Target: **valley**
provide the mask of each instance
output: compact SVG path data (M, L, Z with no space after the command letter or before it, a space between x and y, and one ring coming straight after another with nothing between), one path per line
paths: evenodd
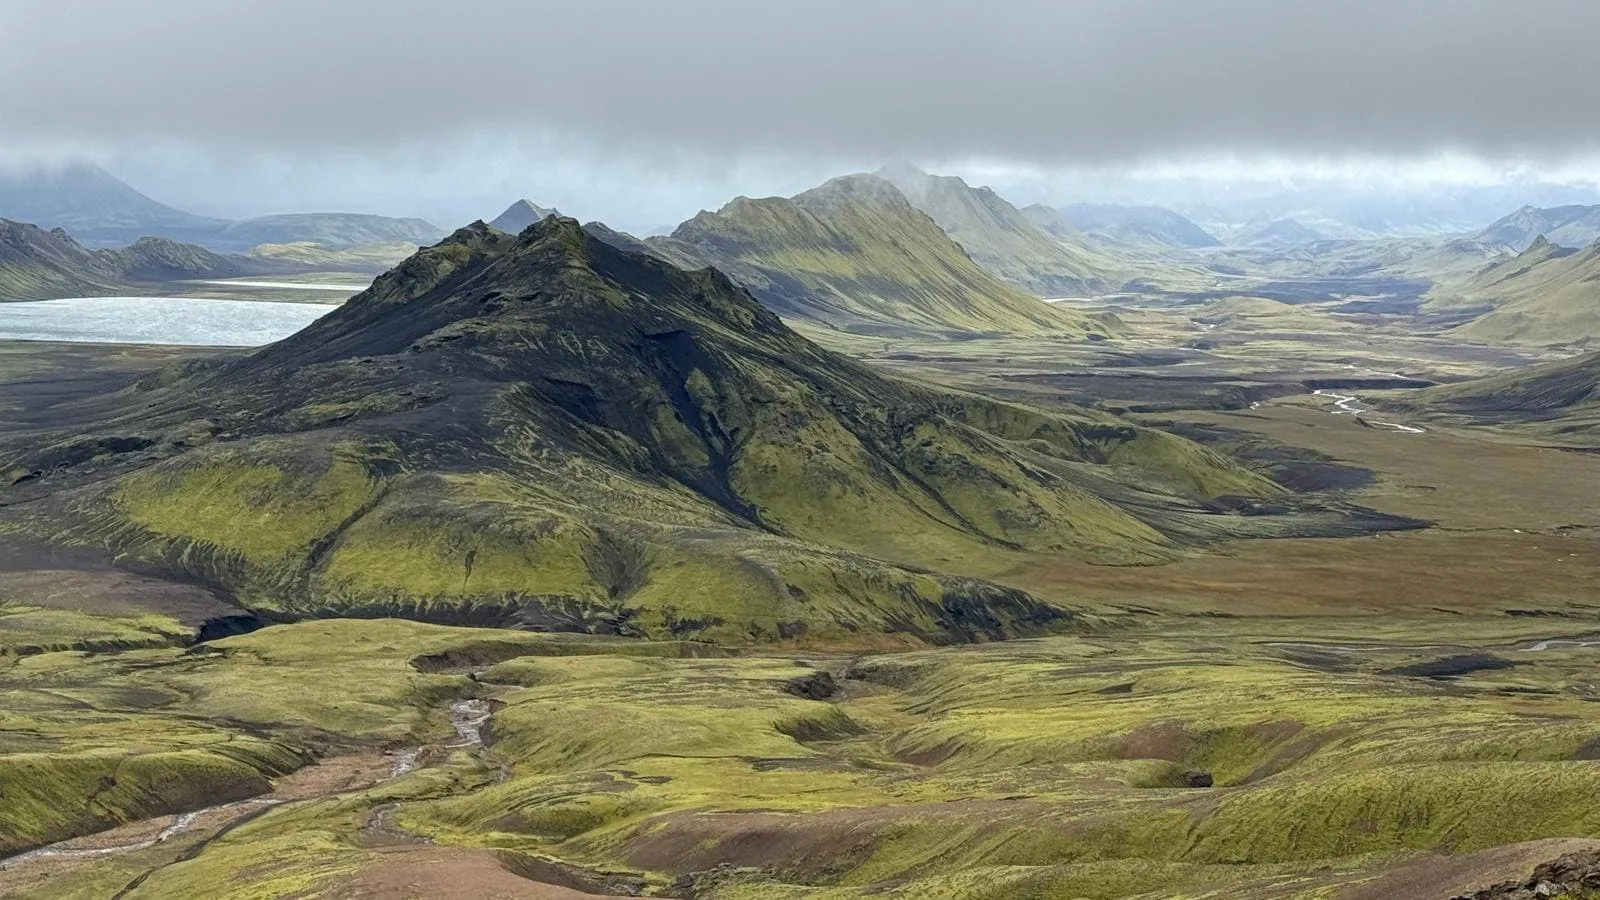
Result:
M1588 331L1592 255L1517 231L1546 221L1581 237L1588 219L1574 209L1524 210L1478 234L1332 239L1286 217L1212 234L1178 213L1154 206L1012 204L990 189L900 163L784 197L739 198L643 239L523 200L421 248L424 226L333 214L203 226L264 243L220 253L163 237L92 250L65 232L0 222L0 472L0 895L30 898L304 897L1057 898L1456 898L1562 871L1600 875L1600 683L1600 362Z
M1346 300L1070 301L1075 316L1121 322L1123 336L870 334L794 319L794 332L714 276L687 276L550 219L518 238L468 228L297 337L259 351L38 342L0 344L0 443L12 463L0 513L0 767L10 800L0 812L0 893L20 897L330 896L703 897L1455 897L1528 876L1541 863L1600 854L1593 804L1600 542L1600 458L1581 432L1550 432L1586 407L1587 362L1567 349L1469 344L1406 313L1345 312ZM780 495L738 467L760 451L793 481ZM947 443L936 451L872 430L880 416ZM825 478L784 446L831 454ZM508 371L528 386L495 401Z

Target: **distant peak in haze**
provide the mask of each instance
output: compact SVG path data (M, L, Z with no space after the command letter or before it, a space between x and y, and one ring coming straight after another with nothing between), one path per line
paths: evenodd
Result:
M553 208L546 208L538 205L527 199L520 199L513 203L495 219L488 223L491 227L510 234L518 234L533 224L552 216L560 216L559 211Z

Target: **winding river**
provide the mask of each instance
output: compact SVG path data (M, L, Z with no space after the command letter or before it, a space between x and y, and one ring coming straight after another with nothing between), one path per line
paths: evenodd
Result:
M1369 414L1372 410L1360 406L1358 396L1342 394L1326 389L1318 389L1313 392L1314 395L1331 398L1335 401L1332 415L1351 415L1370 425L1411 434L1421 434L1426 432L1423 428L1399 423L1387 422L1364 417L1363 414Z

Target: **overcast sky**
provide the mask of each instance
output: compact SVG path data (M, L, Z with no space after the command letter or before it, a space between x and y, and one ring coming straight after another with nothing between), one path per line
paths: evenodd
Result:
M158 198L202 212L233 215L312 208L353 208L450 220L494 213L517 195L642 231L739 194L791 193L833 174L903 158L1009 185L1070 185L1088 173L1223 180L1313 177L1475 183L1515 177L1600 181L1599 2L1486 0L804 0L0 0L0 154L12 159L90 155Z

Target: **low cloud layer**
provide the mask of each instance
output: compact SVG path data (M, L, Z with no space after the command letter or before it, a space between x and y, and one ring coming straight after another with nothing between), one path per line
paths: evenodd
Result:
M368 0L59 0L9 4L0 34L0 119L10 141L126 142L160 140L276 151L363 150L434 142L450 134L560 134L615 150L934 158L982 156L1040 164L1090 163L1190 152L1415 153L1451 148L1478 154L1559 157L1588 153L1600 146L1599 56L1600 6L1591 0L1551 0L1532 6L1496 0L1345 0L1336 4L1268 0L990 0L811 0L804 2L586 0L579 2Z

